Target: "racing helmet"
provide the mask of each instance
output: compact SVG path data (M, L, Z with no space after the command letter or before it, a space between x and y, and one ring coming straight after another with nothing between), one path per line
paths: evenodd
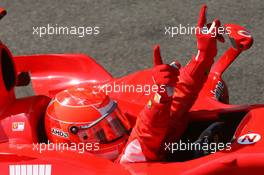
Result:
M97 90L93 87L87 86L83 87L75 87L59 92L51 101L47 109L45 116L45 129L49 141L55 143L63 143L74 144L82 143L97 144L98 149L92 149L86 151L92 152L108 159L115 159L121 151L127 140L129 130L131 129L129 122L119 109L116 102L104 93Z

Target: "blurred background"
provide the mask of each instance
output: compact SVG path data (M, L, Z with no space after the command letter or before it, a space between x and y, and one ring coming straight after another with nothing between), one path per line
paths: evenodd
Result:
M209 22L218 17L222 23L237 23L245 27L250 31L254 38L254 44L251 49L243 53L232 65L223 76L228 85L230 93L230 101L233 103L264 103L264 38L263 34L264 22L263 16L264 8L264 1L260 0L224 0L220 1L216 0L203 1L193 0L118 0L106 0L102 1L94 0L77 0L71 1L67 0L1 0L0 5L6 9L8 13L6 17L1 20L0 25L0 39L10 48L14 55L26 55L44 53L81 53L88 54L115 76L125 75L132 72L152 66L152 48L154 44L160 44L162 55L167 64L177 58L184 66L188 61L192 55L196 54L196 40L194 35L177 35L172 38L165 34L165 26L180 26L178 24L194 26L196 25L200 7L205 2L208 6L207 18ZM100 26L100 34L88 36L81 38L76 36L62 35L48 35L41 37L33 34L33 27L40 26L47 26L47 24L62 26ZM229 40L224 44L219 44L218 56L230 45ZM30 93L25 90L20 89L18 93L22 94Z

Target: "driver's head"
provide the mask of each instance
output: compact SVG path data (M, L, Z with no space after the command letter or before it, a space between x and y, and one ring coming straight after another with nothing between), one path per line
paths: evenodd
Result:
M48 107L45 118L45 127L48 139L52 142L59 143L57 142L68 143L69 145L78 144L89 144L87 151L90 151L106 157L113 160L118 154L126 140L127 133L130 128L129 122L119 109L116 102L114 101L108 96L101 92L95 92L93 88L89 87L75 87L63 91L57 94Z

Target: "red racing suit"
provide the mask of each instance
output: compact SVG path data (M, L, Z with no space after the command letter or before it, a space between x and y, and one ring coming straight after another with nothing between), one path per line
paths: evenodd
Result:
M135 162L156 161L162 160L164 155L163 152L163 148L164 142L172 142L177 140L184 131L188 123L188 119L184 116L189 110L197 98L198 94L207 78L207 74L211 67L214 61L214 58L217 53L217 39L222 40L222 35L214 35L221 23L216 19L212 24L207 25L209 32L205 33L201 32L202 28L206 23L206 19L205 14L206 10L206 6L204 5L201 10L196 33L198 52L185 67L180 69L180 74L178 77L177 69L172 68L168 65L162 64L161 55L160 57L159 47L154 47L154 58L153 79L157 85L163 84L174 87L174 91L171 95L167 92L165 93L160 91L153 96L145 107L138 118L125 147L116 162L121 163Z

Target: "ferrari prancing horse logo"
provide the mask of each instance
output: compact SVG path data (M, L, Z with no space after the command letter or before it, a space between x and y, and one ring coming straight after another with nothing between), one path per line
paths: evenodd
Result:
M24 131L25 127L25 123L23 122L13 122L12 125L12 131Z

